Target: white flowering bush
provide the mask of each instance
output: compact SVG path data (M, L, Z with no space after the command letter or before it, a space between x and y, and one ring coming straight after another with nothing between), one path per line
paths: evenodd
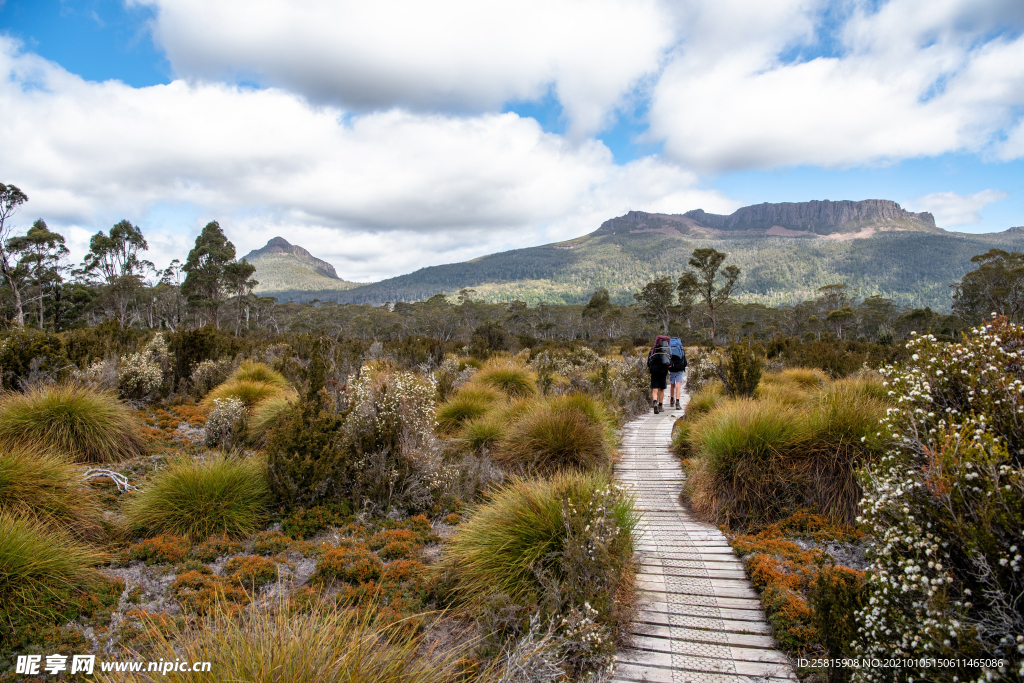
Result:
M861 668L854 677L863 681L912 680L946 681L1017 680L1024 675L1024 365L1024 329L1002 318L967 333L962 343L940 343L929 335L914 338L907 346L912 356L903 366L883 370L893 403L878 432L893 443L884 456L863 472L862 522L873 536L865 607L857 613L859 635L853 649L861 656L955 659L953 667ZM988 660L974 667L969 658Z
M207 417L204 429L204 441L207 446L228 448L238 441L245 428L246 410L244 402L237 398L230 397L214 400L214 406Z
M73 370L72 375L76 381L89 387L101 391L112 391L118 387L118 365L116 359L94 360L85 370Z
M230 375L233 369L233 361L229 359L222 359L217 361L205 360L197 364L190 377L193 394L199 397L205 396L210 390L224 382Z

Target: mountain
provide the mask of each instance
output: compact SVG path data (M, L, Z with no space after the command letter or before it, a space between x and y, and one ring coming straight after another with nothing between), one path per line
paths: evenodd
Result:
M886 199L857 202L817 202L753 205L724 216L697 210L681 214L657 214L634 211L604 222L591 234L568 241L484 256L467 262L430 267L375 283L301 291L297 289L275 293L282 300L308 301L314 298L355 304L421 300L439 293L452 294L467 286L485 300L566 303L584 303L597 288L606 287L616 302L633 302L632 294L655 277L680 275L694 249L708 247L729 253L728 264L737 264L742 270L737 292L740 300L776 306L813 297L823 284L846 283L863 296L881 294L907 305L947 310L950 304L950 286L974 267L969 258L994 248L1024 251L1024 232L965 234L940 230L929 213L913 213Z
M275 294L283 291L297 292L341 291L359 285L340 279L333 265L314 256L301 246L291 244L282 237L274 237L262 248L249 252L244 258L257 268L254 277L260 283L255 290L259 294Z

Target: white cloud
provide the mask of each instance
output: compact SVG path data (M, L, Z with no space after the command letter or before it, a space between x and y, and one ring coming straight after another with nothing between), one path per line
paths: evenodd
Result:
M969 195L961 195L951 191L934 193L916 198L907 204L912 211L929 211L934 215L938 226L947 229L976 224L981 221L980 211L989 204L999 201L1007 197L1007 193L997 190L988 189Z
M657 70L661 58L673 39L671 18L655 0L441 0L434 2L335 0L219 0L133 0L157 8L153 32L179 76L204 79L253 78L264 84L283 87L318 101L365 109L386 109L396 106L429 110L499 108L509 100L541 98L550 86L563 106L573 130L579 134L600 130L610 111L640 78Z
M822 13L824 3L800 2L762 3L733 33L726 16L737 9L708 2L689 21L694 27L710 26L705 32L694 29L675 52L652 92L649 137L664 140L666 155L679 162L709 171L796 165L853 166L959 151L1008 154L1011 147L1001 143L1002 133L1018 119L1024 97L1024 6L1017 0L890 0L875 10L873 3L857 2L839 25ZM807 51L821 54L811 60L792 56ZM831 39L836 49L825 49Z
M343 278L365 280L400 274L430 264L454 261L502 249L573 237L596 229L603 220L635 208L732 210L736 205L716 192L694 190L697 177L651 157L619 167L604 144L593 140L576 143L542 131L536 121L509 114L463 116L418 114L396 109L354 116L331 106L314 107L298 96L277 89L249 90L221 84L177 82L135 89L118 82L90 83L33 54L19 54L13 41L0 37L0 99L5 105L0 122L0 176L22 188L31 198L20 219L43 216L52 227L64 227L79 259L90 233L125 218L141 224L151 243L150 259L160 265L185 256L201 224L218 218L241 255L279 234L336 264ZM141 221L153 218L155 231Z

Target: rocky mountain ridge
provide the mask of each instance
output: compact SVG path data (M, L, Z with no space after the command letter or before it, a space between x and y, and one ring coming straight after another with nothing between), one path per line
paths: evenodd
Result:
M325 277L340 280L333 265L312 255L309 251L300 246L291 244L282 237L278 236L268 241L264 247L251 251L243 258L255 264L264 257L275 255L291 255L317 273Z
M871 199L859 201L832 201L826 200L795 203L766 203L743 207L729 215L712 214L699 209L680 214L656 214L636 211L605 221L592 235L657 232L710 238L736 236L740 233L786 237L823 237L862 233L865 238L878 231L899 230L942 232L936 225L932 214L926 212L916 213L905 210L895 201Z

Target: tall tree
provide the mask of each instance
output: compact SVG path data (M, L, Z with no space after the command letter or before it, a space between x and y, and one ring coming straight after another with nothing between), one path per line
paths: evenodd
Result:
M1024 254L1017 252L1009 252L999 249L993 249L986 253L974 256L971 261L977 265L976 270L968 272L954 289L952 310L966 321L973 323L979 322L993 313L1010 317L1013 321L1019 321L1024 310Z
M635 293L634 297L644 309L645 316L661 325L664 334L669 334L669 326L673 317L679 310L674 303L676 286L671 276L664 276L647 283L639 293Z
M226 237L218 222L212 221L203 228L182 269L187 275L182 286L182 293L190 304L210 314L216 326L220 327L220 307L223 302L222 295L224 286L225 266L235 260L235 247Z
M238 335L240 330L243 310L245 311L246 330L249 325L249 308L252 302L252 290L260 283L251 277L256 272L256 267L243 258L241 261L237 261L226 264L224 268L224 276L225 288L236 301L236 315L235 334Z
M740 273L740 268L732 264L718 272L728 255L710 248L695 249L688 263L695 270L687 270L678 280L678 290L682 296L699 297L707 310L711 325L711 341L715 340L717 329L717 315L720 308L730 300ZM722 282L716 285L720 274Z
M109 318L116 319L122 329L128 327L138 316L137 301L143 282L144 273L155 266L138 255L149 248L141 229L126 220L122 220L111 228L109 235L101 231L90 239L90 249L83 261L82 275L98 278L102 286L100 302Z
M20 327L24 326L24 316L19 289L15 277L14 269L10 261L6 245L13 227L10 220L21 205L28 201L27 195L14 185L6 185L0 182L0 268L7 283L13 293L16 321L16 325Z
M19 270L23 271L28 282L36 287L35 299L38 303L38 321L39 329L44 329L44 302L48 288L52 293L62 280L60 273L62 259L69 253L62 235L50 231L43 219L37 219L25 236L14 237L8 240L7 247L9 253L20 253Z

